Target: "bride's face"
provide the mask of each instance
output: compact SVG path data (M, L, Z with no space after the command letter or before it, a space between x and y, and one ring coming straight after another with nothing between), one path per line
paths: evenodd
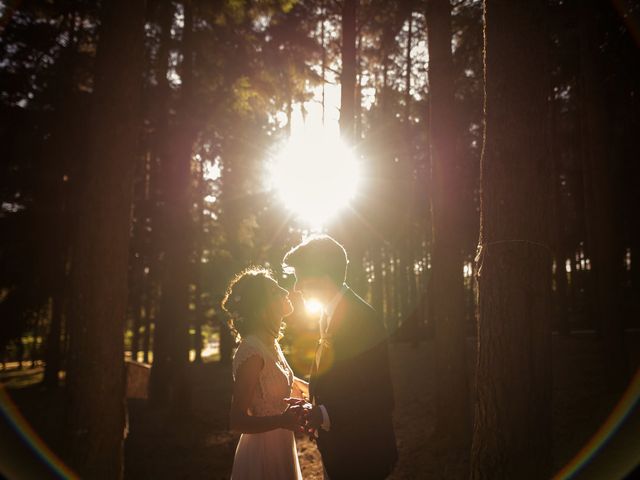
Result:
M279 331L282 318L290 315L293 311L293 306L290 300L288 291L281 287L274 281L270 279L268 287L270 300L265 313L265 320L268 324L267 327L273 331Z

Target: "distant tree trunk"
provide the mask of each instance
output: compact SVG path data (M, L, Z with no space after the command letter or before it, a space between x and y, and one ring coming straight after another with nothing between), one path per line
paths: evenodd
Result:
M225 317L217 313L214 318L214 325L217 321L219 324L219 337L220 361L222 365L231 365L233 350L233 346L234 342L228 326L225 321Z
M551 391L550 280L551 257L548 245L549 180L548 175L550 165L546 145L546 127L547 99L545 57L545 2L541 0L523 3L500 0L484 0L485 117L486 127L481 167L481 229L476 274L478 285L478 354L475 417L471 464L471 479L547 479L551 472Z
M196 305L194 313L194 326L195 330L194 337L194 345L195 355L194 362L199 364L202 363L202 349L203 345L202 328L202 310L200 304L198 287L196 285L196 300L195 298Z
M127 276L130 218L137 132L137 116L140 97L143 59L143 32L145 13L145 1L115 0L104 5L96 64L95 87L92 95L93 109L87 132L90 167L83 179L75 241L74 267L72 272L71 321L72 330L67 381L69 397L67 414L69 439L69 463L83 478L102 479L120 479L123 473L123 443L125 435L124 348L123 336L127 304Z
M405 72L405 81L404 96L405 104L404 106L405 110L404 114L406 133L409 133L409 126L411 107L411 83L412 61L411 52L412 48L413 22L413 12L409 11L408 23L407 42L405 50L405 59L406 63Z
M45 362L44 375L42 385L47 388L53 388L58 387L58 380L61 367L61 342L62 324L63 312L62 297L57 290L52 297L51 316L51 323L47 337L45 351Z
M618 393L622 393L629 379L628 364L624 342L622 300L621 296L623 265L623 251L615 197L616 159L609 156L607 112L606 108L607 94L603 87L604 79L598 60L600 56L597 39L596 20L593 11L598 8L594 1L581 2L582 31L581 40L582 98L584 126L583 140L587 142L583 151L585 183L585 205L588 246L592 256L591 280L595 288L594 303L595 322L602 337L604 349L603 356L609 388Z
M470 413L468 383L465 355L466 343L463 272L463 258L460 197L461 183L456 147L456 141L459 134L456 130L454 92L454 79L451 46L451 6L449 0L431 0L428 4L427 21L429 57L430 113L430 136L433 255L432 294L435 333L436 375L438 387L436 394L437 437L443 449L465 451L470 443Z
M570 329L568 303L568 287L566 267L565 263L566 255L562 244L556 249L554 249L554 258L556 262L555 281L556 289L554 302L556 307L556 323L560 334L565 336L570 334Z
M408 312L408 252L406 247L407 243L405 239L404 239L399 242L398 254L396 268L397 304L398 302L398 317L397 322L405 323Z
M357 145L362 137L363 126L362 103L362 73L361 56L362 34L358 32L356 43L356 75L355 98L354 140Z
M23 363L24 361L24 343L22 335L21 335L17 338L16 343L16 347L17 357L18 367L21 371L24 367Z
M155 188L151 189L154 208L152 236L153 252L146 294L147 327L144 336L144 363L153 363L150 373L148 394L150 404L163 405L168 402L169 390L169 367L163 364L170 355L170 329L162 323L169 318L158 314L167 269L164 249L169 235L166 205L169 194L165 190L167 164L170 160L168 149L170 131L171 91L168 80L170 47L172 42L171 30L175 13L175 4L171 2L155 2L157 21L160 30L158 52L154 63L155 77L158 83L156 95L153 102L156 127L153 138L151 155L154 159L151 179L155 181Z
M194 280L194 303L195 307L194 314L195 338L194 337L195 359L195 363L202 363L202 349L203 345L202 336L202 326L204 322L204 315L201 297L201 293L203 288L201 262L203 252L202 237L204 235L203 226L205 217L203 212L204 206L204 198L206 193L205 182L203 176L203 167L202 162L198 162L195 192L195 197L193 201L197 214L197 230L194 235L195 242L194 249L195 253L192 265L192 277Z
M133 322L132 328L131 351L131 360L137 362L139 356L141 341L141 326L142 322L141 309L141 300L139 297L134 301Z
M70 229L71 221L69 213L70 182L77 188L77 177L74 166L78 164L78 147L82 142L78 131L86 114L79 106L76 73L80 59L78 52L79 30L78 12L72 10L67 13L65 22L69 31L69 40L60 57L62 75L57 76L54 113L51 123L51 142L46 148L54 171L41 172L46 176L44 193L35 203L44 206L45 213L43 221L47 224L46 230L51 233L46 243L46 255L49 259L50 268L48 282L52 292L52 306L51 321L45 348L45 367L43 381L43 387L53 388L58 386L59 371L62 367L63 352L61 338L63 319L66 315L69 284L69 275L67 270L70 254Z
M132 267L134 271L132 272L133 280L131 286L130 302L131 306L132 324L131 351L131 361L138 361L138 352L140 351L142 318L142 302L144 291L144 267L138 262L134 261Z
M341 20L342 34L341 54L342 68L340 80L341 84L341 99L339 124L341 137L350 148L355 142L356 96L357 61L357 35L356 31L357 15L357 6L358 0L345 0L342 4L342 16ZM350 261L349 272L349 280L355 290L361 295L364 290L363 260L364 250L363 243L358 231L348 231L346 243Z
M552 197L551 241L555 268L552 279L555 284L555 293L553 298L555 325L561 335L568 335L570 331L568 312L568 306L567 275L565 263L566 257L566 236L561 211L562 205L559 186L560 182L558 167L558 152L555 147L556 143L554 139L556 132L556 114L554 101L549 102L550 117L548 134L550 150L551 169Z
M150 352L151 330L152 320L150 312L151 304L150 295L148 292L145 297L145 310L144 327L144 331L142 337L142 345L141 349L143 353L143 362L149 364L150 362L149 354Z
M292 124L293 106L293 102L291 90L290 80L287 75L286 80L287 87L286 90L287 94L286 105L287 127L286 125L287 138L290 138L292 133Z
M636 319L640 318L640 225L633 225L631 233L631 272L632 318ZM640 185L635 187L635 197L638 199L634 202L635 206L640 204ZM639 174L637 178L640 178Z
M326 44L325 24L326 20L326 9L325 0L321 0L321 10L321 51L322 49L321 58L321 76L322 88L321 92L322 98L322 126L325 127L326 107L326 65L327 61Z
M416 294L414 268L415 256L415 251L413 239L413 226L415 219L415 190L414 161L412 148L413 136L411 125L411 110L412 98L411 94L412 76L412 59L411 55L413 44L413 11L410 7L408 18L408 29L407 42L405 48L405 61L406 59L404 94L405 99L404 112L404 134L405 138L403 151L404 163L402 170L402 181L407 189L405 194L407 203L402 229L406 233L400 243L400 257L404 272L404 281L401 286L403 300L404 322L416 320L415 310ZM411 325L409 329L415 327Z
M341 55L342 61L341 84L340 131L342 138L350 145L354 140L355 100L356 72L356 26L357 0L344 0L342 3L342 40Z
M192 247L193 226L191 222L190 203L191 161L194 138L192 123L193 85L193 4L187 0L184 3L184 22L182 47L183 61L181 71L182 86L180 103L177 108L177 124L174 128L175 133L165 151L168 156L164 158L163 189L166 200L164 207L165 249L165 264L160 309L156 319L156 329L154 333L154 358L150 381L150 399L155 405L169 406L177 413L189 408L190 394L187 373L190 346L189 337L188 311L190 270L189 259Z
M143 322L144 330L142 337L142 344L141 349L143 353L143 362L149 364L150 360L151 342L152 336L151 334L152 326L155 322L155 304L154 289L155 285L150 272L146 278L144 298L144 318Z
M381 254L379 245L375 244L371 248L371 260L373 264L373 271L374 279L372 283L372 305L376 311L383 315L383 287L382 264Z

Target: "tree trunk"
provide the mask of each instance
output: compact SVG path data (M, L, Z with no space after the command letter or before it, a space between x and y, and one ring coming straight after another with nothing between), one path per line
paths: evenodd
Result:
M74 265L72 273L71 318L72 328L68 374L68 401L69 463L83 478L102 479L122 479L123 457L123 443L125 435L124 348L123 335L127 304L127 276L130 218L134 169L134 155L137 136L137 110L140 98L143 58L143 32L145 13L145 1L114 0L105 4L97 57L92 116L88 126L88 147L90 166L83 181L78 215L79 219L75 240Z
M142 318L142 304L144 293L144 267L137 262L134 261L132 276L133 276L133 281L130 287L132 290L130 298L132 321L131 356L132 361L138 361L138 352L140 351Z
M623 250L620 235L615 198L616 159L609 155L607 111L606 107L607 93L603 88L604 76L598 61L599 53L594 11L598 7L592 2L587 1L581 4L581 70L584 129L582 137L587 143L583 151L583 171L585 178L585 206L588 247L592 257L592 268L589 276L595 291L593 298L594 304L595 324L602 337L604 349L603 355L608 385L611 390L621 394L629 379L628 364L624 342L622 300L620 293L622 286Z
M550 477L551 441L551 386L550 283L551 253L548 244L549 181L547 176L550 167L546 144L547 78L545 66L545 4L542 0L516 3L502 0L484 0L485 118L485 138L481 166L481 229L476 274L478 285L478 362L477 366L475 418L471 464L471 479L540 479Z
M163 189L165 196L165 265L160 310L156 320L156 329L154 333L154 358L150 382L150 394L152 403L162 406L170 405L175 412L181 412L189 408L190 394L187 373L190 347L188 321L189 285L190 271L189 258L192 246L192 236L194 229L191 222L190 203L191 160L194 137L190 116L193 99L193 7L190 1L186 0L184 6L184 24L182 48L183 60L181 72L182 87L180 103L178 107L176 133L167 145L163 177Z
M551 195L552 213L551 226L552 236L551 240L555 270L552 274L552 280L555 285L555 290L553 298L553 315L555 326L560 334L566 337L570 332L568 312L567 289L567 275L565 263L566 257L566 240L565 229L562 216L562 201L560 191L560 177L558 167L559 154L555 141L557 127L555 103L552 99L549 103L549 115L548 136L551 165L551 180L552 184Z
M62 322L63 313L62 296L59 290L54 293L52 298L51 315L51 323L47 337L45 352L45 363L44 374L42 383L45 388L53 388L58 387L59 373L61 369L61 344Z
M429 57L431 169L433 257L432 290L435 337L437 392L436 391L437 437L443 450L455 449L465 453L470 443L470 415L468 381L466 366L465 320L460 200L461 183L456 147L457 138L453 84L454 80L451 47L451 8L449 0L430 0L427 19Z
M383 286L382 265L382 261L380 247L377 242L371 247L371 260L373 264L373 270L374 278L372 284L372 305L377 312L381 315L383 315Z
M144 320L144 332L142 339L143 362L149 365L150 361L149 355L150 351L151 333L151 326L154 320L151 314L153 306L153 282L151 278L147 278L147 284L145 289L144 308L145 313Z
M214 323L218 322L219 326L219 339L220 359L221 365L231 366L234 342L231 332L225 320L225 316L222 312L218 312L215 316Z
M355 100L356 74L356 22L357 0L344 0L342 3L342 43L341 52L342 62L341 85L340 130L341 135L344 141L351 144L354 140Z

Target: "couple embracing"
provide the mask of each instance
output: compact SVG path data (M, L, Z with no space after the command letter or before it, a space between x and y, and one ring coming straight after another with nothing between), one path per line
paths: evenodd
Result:
M294 432L305 432L315 439L322 457L324 477L332 480L351 479L384 479L390 474L398 458L392 423L393 391L390 376L386 332L380 316L345 284L348 259L344 248L330 236L314 236L292 249L284 256L284 263L296 276L295 289L306 299L317 299L325 306L320 321L321 336L312 369L309 383L294 376L278 343L283 318L294 311L286 290L280 287L267 270L256 268L241 272L230 284L222 305L230 315L230 324L241 340L233 360L234 387L230 418L231 429L242 434L235 453L232 480L257 479L289 480L302 478L296 450Z

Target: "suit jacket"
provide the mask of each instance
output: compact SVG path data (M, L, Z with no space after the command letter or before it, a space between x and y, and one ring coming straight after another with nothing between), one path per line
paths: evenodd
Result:
M328 332L328 347L323 349L320 365L313 367L310 382L310 396L316 404L325 406L330 420L330 431L319 428L317 442L325 468L331 480L352 479L383 479L390 474L397 460L397 452L392 420L392 411L394 407L393 390L390 375L387 342L387 333L381 318L368 304L351 290L347 288L332 317Z

